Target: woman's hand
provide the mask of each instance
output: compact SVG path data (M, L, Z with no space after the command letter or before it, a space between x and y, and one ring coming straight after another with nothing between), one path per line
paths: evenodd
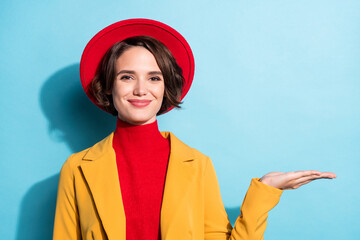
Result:
M331 179L336 178L336 174L331 172L323 172L312 170L308 170L310 171L299 171L283 173L284 172L271 172L263 176L260 180L263 183L270 186L283 190L292 189L296 189L305 184L317 179Z

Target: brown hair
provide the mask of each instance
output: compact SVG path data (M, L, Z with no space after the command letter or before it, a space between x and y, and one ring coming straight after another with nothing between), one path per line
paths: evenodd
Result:
M103 57L98 67L96 74L89 87L89 91L96 100L98 105L102 107L107 111L114 115L117 115L117 111L113 105L112 94L111 94L116 76L116 60L128 49L135 46L140 46L145 48L153 54L160 69L163 75L165 88L162 105L157 115L159 115L165 112L172 107L180 108L182 91L184 80L181 67L177 64L176 60L168 48L162 43L156 39L148 36L135 36L116 43L109 49Z

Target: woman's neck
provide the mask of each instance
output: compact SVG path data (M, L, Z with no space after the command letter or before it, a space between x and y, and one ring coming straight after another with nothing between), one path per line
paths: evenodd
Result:
M161 145L168 140L163 137L159 131L156 119L153 123L142 125L133 125L123 121L118 118L116 128L114 135L114 139L113 146L120 149L128 151L134 151L143 150L151 148L155 150Z

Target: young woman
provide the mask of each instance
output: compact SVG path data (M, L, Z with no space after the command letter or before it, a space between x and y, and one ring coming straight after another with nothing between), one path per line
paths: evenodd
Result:
M180 102L190 88L194 72L194 62L190 47L182 36L169 26L156 21L144 19L132 19L116 23L100 31L88 44L84 51L81 62L80 71L83 86L90 99L99 107L117 117L117 125L115 131L103 140L88 149L70 156L63 166L60 175L54 230L54 240L79 239L155 239L171 240L182 239L262 239L266 226L267 213L278 203L282 190L297 188L315 179L337 177L332 173L324 173L317 171L302 171L287 173L273 172L252 180L241 208L241 214L236 221L234 228L230 224L221 199L219 187L211 160L205 155L183 143L170 132L159 132L156 119L157 115L165 113L175 107L180 107Z

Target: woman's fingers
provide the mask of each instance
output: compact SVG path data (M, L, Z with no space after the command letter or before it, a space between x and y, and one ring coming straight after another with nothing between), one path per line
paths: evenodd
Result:
M289 189L294 189L299 187L304 182L311 181L315 179L320 178L320 174L316 172L310 171L299 171L297 172L290 172L285 178L281 185L280 189L284 189L282 190Z
M335 178L338 176L334 173L330 172L322 172L321 174L322 178L329 178L330 179Z
M293 179L295 179L303 177L312 176L321 175L321 172L320 171L312 170L309 170L305 171L301 171L289 172L289 177Z
M301 174L297 174L299 175L295 177L297 178L293 178L295 183L301 182L309 180L321 179L325 178L329 179L336 178L336 174L329 172L324 172L312 171L312 173L310 172Z
M322 179L329 179L336 178L336 175L334 173L330 173L329 175L314 177L316 178L300 179L300 181L293 186L292 189L296 189L299 188L299 187L311 182L315 180Z
M308 176L302 177L294 180L292 184L292 186L297 186L298 184L303 185L306 181L306 183L310 182L314 180L320 179L323 178L319 175L310 175Z

